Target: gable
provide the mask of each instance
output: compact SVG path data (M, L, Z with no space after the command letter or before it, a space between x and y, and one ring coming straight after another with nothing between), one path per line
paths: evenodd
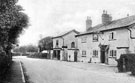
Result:
M78 33L79 35L79 32L75 30L71 30L71 31L66 32L54 37L53 36L53 40L55 38L63 37L73 32L74 33L77 35Z

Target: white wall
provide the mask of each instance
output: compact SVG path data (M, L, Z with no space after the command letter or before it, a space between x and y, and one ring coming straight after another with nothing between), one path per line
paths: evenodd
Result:
M109 49L108 56L110 55L110 50L117 50L117 58L119 58L121 54L121 52L124 53L122 52L126 52L126 50L120 51L118 51L122 49L117 49L117 47L129 47L129 50L133 52L134 50L135 52L135 39L133 40L130 39L129 31L126 29L120 29L118 30L107 31L103 33L100 33L99 36L99 41L97 42L93 42L92 34L86 35L81 36L77 37L78 42L79 56L79 60L81 61L85 60L84 63L85 61L88 62L88 61L93 55L93 50L98 50L98 58L94 58L93 57L92 62L100 62L100 51L99 44L105 45L109 45ZM110 42L109 38L109 34L112 32L114 32L114 36L115 40L111 40ZM111 64L116 64L115 58L109 58L109 61L107 61ZM82 55L82 50L86 50L87 52L87 53L86 57L81 57ZM82 43L81 41L81 37L82 39L83 37L87 37L87 41L86 43Z

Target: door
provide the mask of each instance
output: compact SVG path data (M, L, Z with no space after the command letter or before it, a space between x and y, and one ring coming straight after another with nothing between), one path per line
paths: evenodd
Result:
M101 60L101 63L105 63L105 51L101 50L101 58L100 56Z
M101 58L101 63L105 63L106 59L106 53L105 55L106 51L107 45L101 45L100 49L101 53L100 60Z
M59 61L60 59L60 50L58 50L58 57L57 57Z
M74 61L77 62L77 52L75 50L74 55Z

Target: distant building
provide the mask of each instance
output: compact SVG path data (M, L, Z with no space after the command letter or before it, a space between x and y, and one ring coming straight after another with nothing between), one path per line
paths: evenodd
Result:
M82 33L78 35L76 35L78 46L79 51L78 52L78 59L79 61L88 62L97 62L101 63L112 64L116 65L116 59L119 59L120 55L124 53L135 53L135 34L134 36L135 30L135 15L131 16L127 16L127 17L121 19L115 20L112 21L112 17L108 14L107 15L107 11L103 11L102 17L102 23L97 25L93 27L91 26L92 24L92 22L90 18L87 18L86 25L86 32Z
M77 61L77 41L75 35L78 35L79 33L79 32L75 30L70 30L72 31L69 31L60 35L59 35L55 37L53 37L53 59L63 60L68 61Z

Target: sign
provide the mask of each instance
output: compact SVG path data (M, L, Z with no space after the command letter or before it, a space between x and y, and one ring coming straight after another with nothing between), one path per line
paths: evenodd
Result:
M67 46L62 46L62 48L67 48Z

